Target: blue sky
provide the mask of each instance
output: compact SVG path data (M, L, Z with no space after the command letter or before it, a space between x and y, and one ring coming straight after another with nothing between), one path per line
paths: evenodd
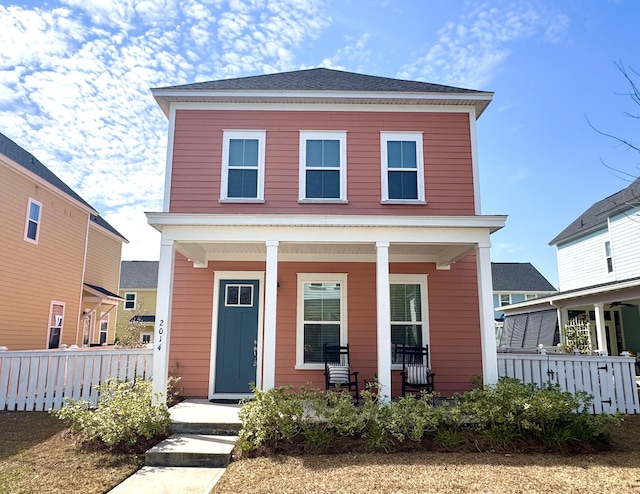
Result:
M633 140L639 124L624 113L640 111L623 93L629 89L614 62L640 69L640 54L637 37L640 3L635 0L512 0L482 1L420 0L79 0L13 2L4 0L0 8L0 131L34 154L94 206L132 242L123 251L123 259L157 259L159 235L146 224L144 212L162 210L167 123L148 88L321 66L381 76L420 80L495 92L494 100L478 122L482 214L508 214L507 226L492 237L492 261L531 262L557 287L556 250L547 243L593 203L629 185L626 176L609 171L604 164L637 176L639 155L592 130L586 118L599 130Z

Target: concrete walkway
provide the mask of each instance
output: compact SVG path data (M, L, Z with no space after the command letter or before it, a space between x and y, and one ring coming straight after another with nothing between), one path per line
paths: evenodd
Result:
M161 494L208 494L222 475L231 459L231 454L241 425L237 415L242 405L214 404L204 399L188 399L169 409L172 423L172 436L150 449L145 455L145 466L109 492L111 494L142 494L146 493Z

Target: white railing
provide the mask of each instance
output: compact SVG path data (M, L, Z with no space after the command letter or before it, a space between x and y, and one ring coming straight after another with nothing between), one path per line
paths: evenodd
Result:
M0 410L19 411L43 411L62 408L65 397L86 400L96 407L99 399L96 385L111 377L127 380L136 378L151 379L153 349L143 349L53 350L27 351L0 351Z
M627 357L572 355L568 354L532 354L498 353L498 373L500 377L506 376L516 378L526 383L541 385L549 382L559 384L562 389L574 393L582 390L594 396L591 413L616 413L635 414L640 413L640 409L635 372L635 359Z

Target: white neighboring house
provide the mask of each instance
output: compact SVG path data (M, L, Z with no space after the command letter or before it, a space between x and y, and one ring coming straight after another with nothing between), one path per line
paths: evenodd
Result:
M506 316L505 325L506 336L518 336L524 326L525 334L531 330L526 322L533 312L552 309L557 311L561 329L569 320L579 316L589 322L591 346L593 351L606 352L610 355L619 355L622 351L629 350L637 354L640 350L640 229L640 178L626 188L594 204L553 239L549 245L556 245L560 291L547 297L502 308Z

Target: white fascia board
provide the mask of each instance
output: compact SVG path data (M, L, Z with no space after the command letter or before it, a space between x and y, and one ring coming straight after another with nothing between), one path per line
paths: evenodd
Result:
M331 226L340 227L373 227L440 228L477 228L488 229L492 233L502 228L506 221L506 215L450 216L406 216L384 215L289 215L265 214L253 215L172 213L146 212L148 223L161 231L167 226L265 226L325 227Z
M5 155L0 155L0 163L4 163L12 170L41 186L50 192L71 204L76 206L81 209L95 215L99 215L99 212L86 204L82 203L58 188L38 175L25 168L21 165L9 159Z
M373 102L352 103L342 102L292 102L288 103L282 102L171 102L169 107L171 115L179 110L228 110L241 111L245 110L258 111L321 111L344 112L402 112L409 113L413 112L428 113L432 112L445 113L475 113L474 105L455 105L444 102L428 105L420 104L381 103Z

